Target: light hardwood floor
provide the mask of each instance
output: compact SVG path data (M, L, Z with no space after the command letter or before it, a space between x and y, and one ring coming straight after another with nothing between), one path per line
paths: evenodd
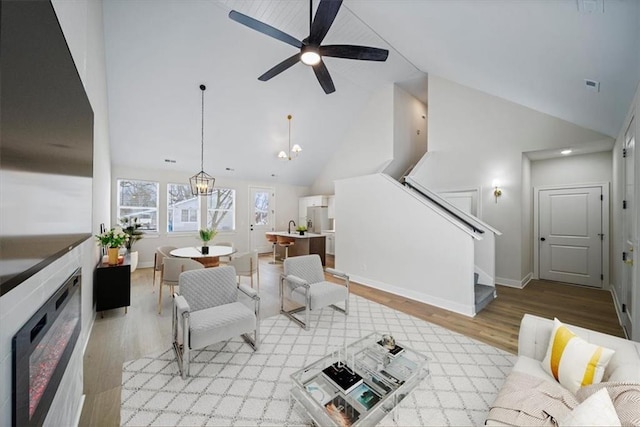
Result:
M474 318L471 318L354 283L350 286L353 293L479 340L516 354L519 322L525 312L548 318L557 317L564 322L623 337L610 292L544 281L533 281L523 290L497 286L498 298ZM85 400L80 422L81 426L114 426L120 424L120 391L123 363L170 347L171 323L171 301L168 291L164 292L163 311L161 315L157 315L158 285L152 286L153 269L136 270L132 275L131 305L126 315L123 309L106 311L103 318L97 314L84 357L84 384ZM260 290L263 306L268 308L262 311L262 317L277 314L277 282L282 269L281 264L269 264L271 256L260 256ZM333 258L328 256L327 266L333 266ZM243 282L248 284L248 278L242 278Z

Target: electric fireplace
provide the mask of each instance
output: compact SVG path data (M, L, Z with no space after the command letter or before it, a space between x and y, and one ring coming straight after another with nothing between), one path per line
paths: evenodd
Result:
M13 412L12 417L13 426L31 426L42 425L44 421L79 336L81 328L81 299L80 295L81 279L80 267L78 268L17 333L13 338L12 345L13 364L12 391Z

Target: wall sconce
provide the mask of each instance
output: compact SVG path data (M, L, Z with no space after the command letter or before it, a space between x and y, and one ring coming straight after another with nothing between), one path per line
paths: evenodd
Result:
M496 203L498 203L498 197L502 196L502 190L500 187L500 181L499 181L496 179L495 178L491 184L491 185L493 188L493 197L497 198L496 199Z
M493 190L494 188L493 194L495 198L495 203L497 203L498 199L502 194L502 190L499 188L500 184L498 180L496 179L494 179L492 183Z

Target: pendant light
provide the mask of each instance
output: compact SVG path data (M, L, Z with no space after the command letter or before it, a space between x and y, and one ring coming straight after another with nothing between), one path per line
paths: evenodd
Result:
M201 109L202 126L201 124L201 171L189 179L192 193L195 196L212 195L215 182L215 178L212 177L205 172L203 167L204 151L204 92L206 89L206 85L199 85L202 94Z
M288 115L287 117L288 121L289 131L288 150L289 149L288 153L282 151L278 154L278 158L285 160L292 160L292 152L293 156L297 156L300 151L301 153L302 149L297 143L291 148L291 123L292 115Z

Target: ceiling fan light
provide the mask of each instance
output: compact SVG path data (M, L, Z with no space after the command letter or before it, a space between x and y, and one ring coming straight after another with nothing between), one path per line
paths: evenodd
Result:
M292 147L291 151L294 153L298 153L302 151L302 148L297 144L296 144Z
M300 58L300 59L304 64L312 66L317 64L320 62L321 58L317 50L313 48L308 47L304 48Z
M280 151L278 155L278 158L283 159L287 159L288 157L288 156L284 151Z

